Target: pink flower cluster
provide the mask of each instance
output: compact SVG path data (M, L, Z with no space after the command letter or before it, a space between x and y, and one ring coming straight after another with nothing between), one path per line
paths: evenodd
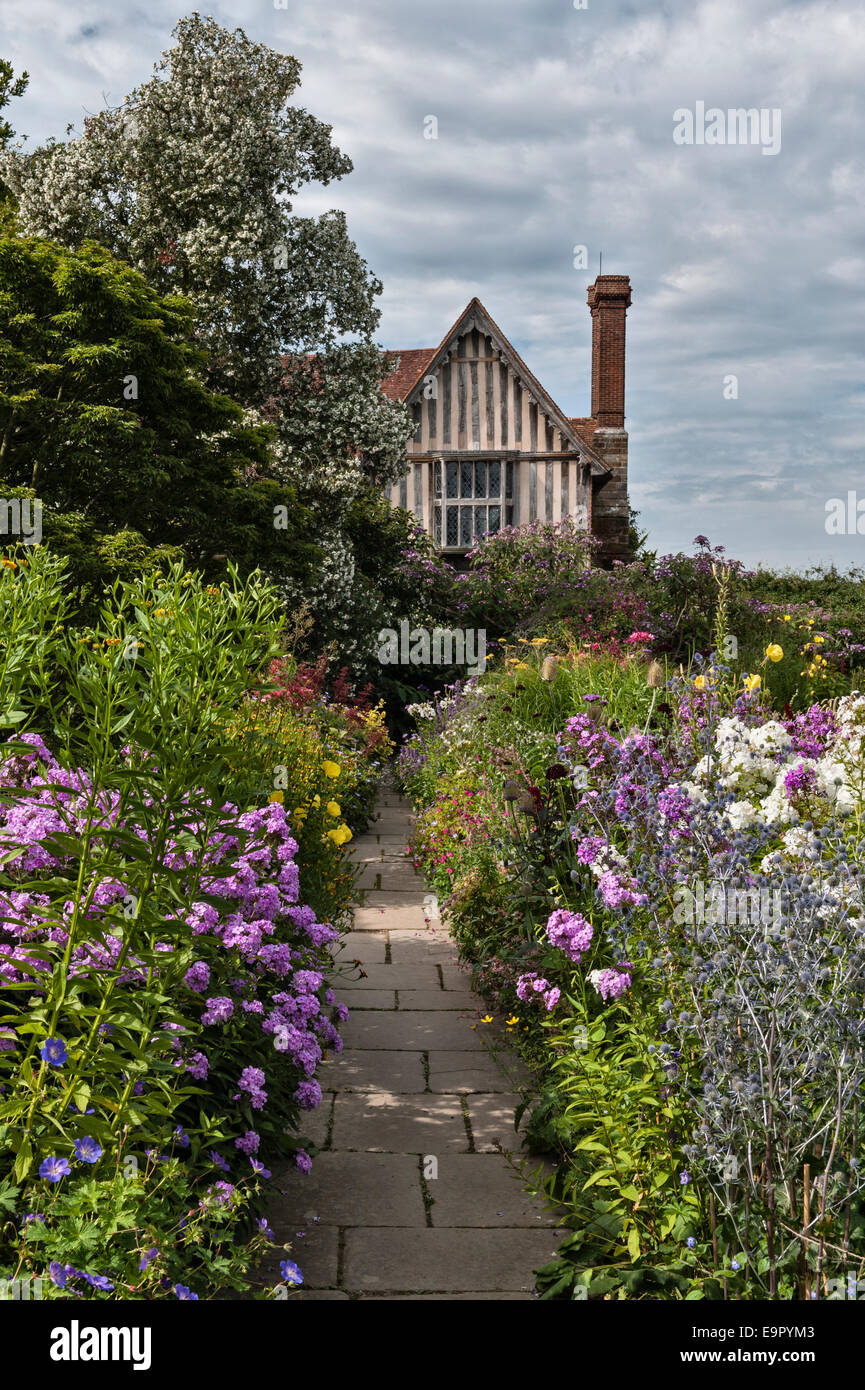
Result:
M518 998L523 1002L528 1002L535 998L541 997L548 1012L555 1008L561 996L561 991L556 987L551 987L550 982L539 976L534 972L520 976L517 982L516 991Z
M546 935L551 944L565 952L572 961L578 964L583 955L590 947L593 935L593 927L581 914L563 909L556 909L550 916L545 927Z

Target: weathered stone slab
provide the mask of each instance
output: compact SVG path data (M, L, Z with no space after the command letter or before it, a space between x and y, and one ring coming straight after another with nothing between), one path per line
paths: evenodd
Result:
M472 972L470 968L449 962L442 962L442 975L444 990L466 991L471 989Z
M424 1072L421 1052L356 1051L346 1050L321 1064L317 1072L317 1078L323 1090L386 1091L412 1093L424 1092L425 1088Z
M435 1011L410 1011L388 1012L380 1011L350 1017L340 1029L346 1048L357 1049L410 1050L423 1051L442 1049L483 1050L483 1043L479 1035L459 1013Z
M497 1094L472 1094L468 1099L469 1117L475 1148L479 1153L495 1152L495 1141L499 1140L503 1148L513 1153L521 1153L521 1139L514 1127L515 1108L521 1103L521 1097L515 1093ZM526 1115L521 1118L521 1129L525 1127Z
M375 1094L342 1094L338 1095L334 1117L334 1149L346 1149L440 1156L455 1153L465 1154L468 1149L468 1138L461 1104L457 1097L431 1096L411 1096L380 1092Z
M419 1161L415 1155L372 1153L327 1152L316 1157L309 1175L294 1171L283 1176L279 1195L271 1199L270 1220L275 1232L277 1220L284 1231L296 1221L296 1229L307 1229L315 1217L315 1226L424 1226L426 1218L421 1186ZM336 1283L335 1268L332 1277L321 1282ZM299 1250L299 1243L293 1240L294 1249ZM296 1260L303 1271L302 1260Z
M402 1294L359 1294L356 1301L364 1302L375 1301L535 1301L538 1295L530 1292L468 1292L470 1293ZM330 1294L330 1293L319 1295L312 1293L308 1297L343 1297L348 1295Z
M336 968L345 970L352 960L358 959L364 964L384 964L387 947L387 939L384 933L378 934L349 932L333 944L332 954Z
M464 1291L485 1292L513 1291L530 1293L534 1285L532 1271L553 1259L558 1245L557 1233L549 1230L513 1229L506 1230L480 1229L391 1228L347 1231L345 1242L343 1287L348 1291L379 1292L455 1293Z
M382 888L364 891L362 905L366 908L384 908L386 912L411 908L425 908L424 897L427 896L422 880L414 876L410 882L402 886L391 885L390 877Z
M335 992L337 1003L344 1002L351 1012L357 1010L369 1010L392 1011L396 1009L396 990L348 990L344 992L338 988ZM340 1027L341 1035L345 1035L345 1023Z
M447 934L440 930L431 930L422 920L419 926L413 923L415 930L405 930L402 923L392 921L389 936L392 962L396 964L426 960L452 967L457 959L455 944Z
M297 1125L298 1143L299 1147L306 1147L301 1141L305 1140L319 1148L324 1148L326 1143L330 1121L333 1109L334 1094L325 1091L320 1105L313 1110L301 1112Z
M441 1094L452 1093L488 1092L511 1093L516 1085L524 1084L528 1079L528 1074L516 1060L510 1060L507 1075L486 1051L460 1050L431 1051L429 1057L429 1084L432 1092Z
M439 1161L437 1179L429 1183L429 1191L432 1201L431 1219L434 1228L449 1227L529 1227L557 1225L557 1214L544 1210L543 1203L524 1192L521 1181L499 1154L459 1154L443 1155Z
M399 863L383 861L366 865L356 884L358 890L363 891L365 904L369 906L387 906L400 905L384 900L396 895L409 902L422 901L426 891L423 881L406 859Z
M414 930L421 931L426 927L422 906L417 905L386 908L380 906L372 907L360 907L354 911L354 931L392 929Z
M463 991L447 991L440 988L433 989L404 989L399 992L399 1010L447 1010L464 1012L473 1022L482 1002L474 995Z
M351 978L358 973L356 969L349 974L332 977L331 982L334 989L341 991L396 989L410 989L416 985L428 990L436 990L439 985L438 969L433 962L425 962L418 964L373 964L363 967L366 972L366 978Z
M275 1250L262 1266L263 1274L275 1285L282 1282L279 1270L279 1261L286 1258L298 1265L304 1278L303 1288L328 1288L336 1285L338 1268L338 1231L335 1226L321 1223L301 1222L296 1219L296 1213L286 1206L287 1198L275 1197L268 1208L268 1219L278 1243L290 1243L292 1248L288 1255L283 1251ZM323 1162L323 1157L314 1162Z

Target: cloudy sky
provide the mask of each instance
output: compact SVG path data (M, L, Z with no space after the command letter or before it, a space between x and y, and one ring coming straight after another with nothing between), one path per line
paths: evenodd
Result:
M698 532L754 565L865 562L864 537L826 535L826 501L852 490L865 501L863 378L865 251L865 13L855 0L590 0L578 10L574 0L308 0L200 0L203 12L303 61L299 103L333 126L336 143L354 159L354 173L329 189L305 193L298 212L342 206L359 249L384 284L380 341L394 348L435 345L471 296L477 294L557 402L571 415L589 413L590 322L585 291L603 253L604 272L630 274L634 299L628 318L627 423L631 438L631 493L654 547L685 550ZM147 77L181 12L181 0L3 0L2 54L31 72L30 89L8 112L16 130L36 143L121 97ZM781 145L773 155L758 144L676 144L674 112L698 105L780 111L765 138ZM588 250L588 270L574 267L574 247ZM738 379L738 399L725 398L725 378ZM437 119L437 140L423 137L430 115Z

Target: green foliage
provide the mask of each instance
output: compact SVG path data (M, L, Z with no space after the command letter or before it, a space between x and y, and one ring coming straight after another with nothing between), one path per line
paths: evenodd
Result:
M0 488L29 490L44 503L46 537L71 558L73 583L90 586L112 574L128 574L137 558L145 569L159 560L147 550L179 551L212 575L223 570L226 555L246 570L277 561L288 573L304 574L314 550L301 539L304 522L293 487L264 479L268 456L268 430L245 424L240 408L226 397L214 395L202 382L206 356L195 336L194 307L179 298L159 296L139 274L91 242L74 252L44 241L6 236L0 244ZM274 507L285 506L286 527L274 526Z

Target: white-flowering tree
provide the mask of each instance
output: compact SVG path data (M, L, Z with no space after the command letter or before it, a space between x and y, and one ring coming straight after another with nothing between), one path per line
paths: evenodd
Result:
M162 293L181 292L197 305L199 333L208 353L208 384L278 425L280 443L274 457L274 473L293 482L323 522L316 543L333 549L333 574L342 576L344 613L350 613L353 587L363 589L342 522L364 487L376 489L399 476L412 426L407 409L382 395L386 359L374 343L380 287L348 235L344 214L335 210L310 218L294 213L291 199L309 182L328 184L351 171L351 161L333 145L330 127L290 101L299 85L300 62L195 13L180 20L153 76L116 107L86 118L82 131L28 153L20 147L0 152L0 175L15 193L20 231L76 247L86 238L94 239L139 270Z

